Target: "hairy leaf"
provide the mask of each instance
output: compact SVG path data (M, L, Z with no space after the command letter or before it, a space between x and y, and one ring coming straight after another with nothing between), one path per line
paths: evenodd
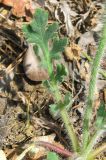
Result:
M39 24L40 29L41 27L42 33L43 31L46 26L48 22L48 14L45 10L39 9L37 9L35 13L35 16L34 16L36 20L36 23Z
M104 128L106 125L106 113L105 104L103 102L100 106L98 111L97 114L96 124L97 128Z
M59 59L59 52L60 52L64 51L64 47L65 47L67 43L67 39L66 38L62 39L57 38L58 36L57 31L59 27L57 23L55 23L48 25L48 13L45 11L41 9L36 9L36 11L33 17L33 19L31 23L27 25L24 25L22 29L26 37L29 42L34 44L36 45L42 50L43 56L40 56L42 65L46 69L48 70L49 76L50 76L53 71L53 67L52 60L55 59Z
M70 92L67 92L65 96L64 95L64 100L59 102L58 104L53 104L49 105L49 110L52 116L56 119L60 117L60 109L64 108L65 106L67 111L71 108L72 104L72 97Z
M60 112L57 105L56 104L53 104L49 105L49 111L50 113L54 119L58 119L60 116Z
M67 92L64 99L64 107L65 105L68 111L71 107L72 105L72 96L70 92Z
M27 25L24 25L23 28L22 28L25 35L27 39L30 43L33 43L39 46L43 49L44 49L43 47L44 43L45 39L44 41L44 36L48 20L48 13L41 9L37 9L34 15L33 19L31 23Z
M44 38L46 41L47 43L49 39L53 39L56 35L57 36L58 23L54 23L50 25L48 25L48 27L45 32Z
M65 66L61 64L58 64L57 67L57 72L55 78L56 82L59 82L57 81L62 82L64 80L64 76L68 75L67 74L67 72Z
M67 44L67 38L62 38L64 39L57 39L59 40L55 39L54 39L52 51L51 49L50 53L53 59L54 57L56 60L59 56L59 53L64 51L64 49ZM57 58L55 58L55 57L56 57Z
M27 38L28 42L33 43L34 43L39 46L42 46L42 42L40 36L33 33L33 31L30 25L24 25L23 27L23 31L25 35Z

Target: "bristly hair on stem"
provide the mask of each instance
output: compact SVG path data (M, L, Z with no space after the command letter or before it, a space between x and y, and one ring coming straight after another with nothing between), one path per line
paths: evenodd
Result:
M93 64L91 73L91 77L89 87L89 92L88 94L86 107L84 116L83 127L83 148L84 150L87 146L90 139L90 133L89 129L90 125L90 121L92 116L93 107L93 103L95 98L93 97L95 97L96 83L99 71L101 59L102 59L104 55L104 51L106 46L106 21L105 24L103 28L101 39L99 43L99 47L98 47L96 55L93 61Z

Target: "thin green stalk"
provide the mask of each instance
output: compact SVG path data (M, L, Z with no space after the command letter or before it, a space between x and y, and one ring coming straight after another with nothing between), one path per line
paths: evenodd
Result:
M91 57L85 52L82 53L84 57L88 59L89 62L92 62L93 61Z
M63 122L67 131L68 137L69 135L70 140L72 143L71 144L73 148L74 151L77 152L78 152L79 148L78 138L77 137L73 126L71 122L70 123L70 119L66 109L65 106L61 108L60 109L60 115ZM59 92L58 86L54 85L53 87L53 83L51 86L54 88L58 88L56 90L57 91L53 93L55 98L58 104L59 101L61 101L61 97L60 90Z
M92 116L92 112L95 93L96 83L97 78L99 70L100 64L100 62L103 56L106 44L106 22L103 28L102 36L100 41L98 49L94 60L93 63L91 74L90 84L89 87L89 91L87 101L87 105L85 111L83 125L83 150L85 149L88 143L90 134L89 129L90 121Z
M71 124L69 116L65 108L64 106L64 108L60 110L60 114L63 122L64 122L65 126L66 129L69 137L72 143L73 149L75 152L78 152L79 148L78 140L76 135L75 132L75 131L72 124Z
M79 147L78 140L74 130L73 126L70 121L70 119L66 110L65 105L64 108L60 109L60 115L64 124L65 124L65 129L66 127L67 132L72 143L73 149L74 151L78 151ZM50 83L49 81L50 87L50 89L57 103L60 101L61 101L61 94L59 90L57 82L56 83L54 79L51 79ZM52 69L53 68L52 63L51 63L47 63L47 66L49 75L51 75ZM46 55L48 56L49 54L47 50L45 50L45 55ZM47 57L48 60L49 58L49 62L50 62L50 58L51 57Z
M106 143L103 144L99 147L97 148L92 152L88 158L88 160L94 159L95 157L106 150Z
M75 132L73 128L73 126L70 121L68 114L65 108L65 107L61 109L60 110L60 114L63 122L64 122L66 130L67 130L69 137L72 142L72 144L74 151L78 151L79 146L77 137L76 136ZM58 87L56 82L55 82L53 78L50 83L50 85L51 91L54 96L56 101L57 101L57 104L60 100L61 102L61 94ZM43 50L45 54L44 53L45 57L49 75L50 76L53 71L53 66L51 62L50 61L50 56L48 48L45 48L45 46L43 46Z
M83 160L87 160L89 156L90 155L93 148L97 141L101 136L104 132L104 130L100 130L102 129L99 130L95 133L87 147L83 152L84 154L81 156L85 159Z

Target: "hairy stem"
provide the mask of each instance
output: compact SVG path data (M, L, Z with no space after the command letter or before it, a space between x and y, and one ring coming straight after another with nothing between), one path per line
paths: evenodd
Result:
M71 144L73 148L73 149L76 153L79 149L79 146L78 139L75 132L74 128L71 122L65 106L61 108L60 109L60 115L63 122L67 131L68 137L69 135L70 140L72 143ZM56 92L53 92L53 94L55 98L55 99L57 102L57 104L60 100L61 102L61 94L59 90L57 85L55 83L54 87L53 84L51 85L53 88L57 88Z
M86 151L82 151L85 153L81 156L85 159L83 160L88 160L89 155L90 155L93 148L96 143L102 135L104 132L104 130L101 130L101 129L97 131L92 138L90 142L85 150Z
M78 151L79 146L77 137L74 130L73 126L70 121L68 114L65 108L65 105L64 108L60 109L60 115L64 124L65 124L65 127L67 131L69 137L72 143L73 149L74 151ZM54 97L57 103L60 101L61 101L61 94L59 90L59 88L57 82L56 83L54 79L51 79L50 83L49 81L50 87L50 91L51 89L52 94ZM50 63L50 58L48 49L43 46L43 51L45 54L45 56L47 63L46 63L49 75L50 76L53 71L53 66L51 62Z
M103 144L99 147L97 148L92 152L88 158L88 160L94 159L95 157L106 150L106 143Z
M56 152L57 153L62 155L66 157L69 157L73 155L73 153L63 148L58 146L59 145L55 145L51 143L43 141L39 141L35 142L35 144L48 148L48 149Z
M105 48L106 42L106 22L105 25L104 25L102 34L98 49L94 60L93 63L91 74L90 84L89 87L89 91L87 101L87 106L85 110L84 118L83 127L83 150L85 149L88 143L90 134L89 131L89 126L92 115L92 111L93 107L92 107L93 105L95 93L96 83L98 72L99 72L100 62L103 56Z
M71 124L69 116L65 108L64 108L60 110L60 112L62 120L64 123L66 129L69 137L72 143L73 149L75 152L78 152L79 148L78 140L76 135L75 132L75 131L72 124Z

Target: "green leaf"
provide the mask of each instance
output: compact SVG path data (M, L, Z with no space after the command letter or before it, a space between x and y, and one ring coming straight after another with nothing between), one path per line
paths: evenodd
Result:
M48 19L48 13L45 11L41 9L37 9L34 15L33 19L31 23L27 25L24 25L22 29L27 39L30 43L34 43L39 46L43 49L45 48L43 48L44 44L44 36L47 25Z
M60 116L59 112L60 114L60 112L57 105L56 104L53 104L49 105L49 111L52 116L54 119L58 119Z
M65 66L63 64L59 64L58 63L57 68L55 79L57 83L57 81L61 82L65 79L64 78L67 74L67 72Z
M102 103L99 108L97 113L96 126L97 128L101 128L102 129L106 127L106 110L105 105L106 104Z
M50 82L47 80L46 79L43 83L43 84L50 92Z
M70 92L67 92L64 99L64 106L66 106L67 111L71 108L72 104L72 96Z
M24 25L23 28L22 28L24 33L27 38L28 42L33 43L35 43L40 46L41 44L42 46L41 38L40 40L39 34L37 37L35 33L34 35L32 28L28 25Z
M53 104L49 105L49 109L50 113L54 118L54 119L58 119L60 116L60 108L61 110L64 106L65 107L67 111L71 108L72 104L72 97L70 92L67 92L65 96L64 95L64 100L59 102L58 104Z
M48 17L48 13L45 11L41 9L37 9L35 13L32 21L30 25L32 27L33 31L34 31L39 34L42 35L45 33L46 25L47 27Z
M48 12L42 9L36 9L36 11L34 15L31 23L27 25L24 25L22 29L26 38L27 38L28 42L35 44L38 48L42 50L42 52L39 52L36 53L38 57L40 57L41 62L41 66L42 66L48 70L49 76L51 75L53 71L53 67L52 60L55 59L59 59L60 57L58 53L63 51L67 43L67 39L66 38L58 40L56 39L58 36L57 32L58 28L59 28L58 23L54 23L50 25L48 25ZM41 54L42 53L42 56Z
M47 43L49 39L53 39L57 34L57 30L59 26L58 27L58 23L54 23L50 25L49 25L45 32L44 38L46 41Z
M56 153L52 152L48 152L47 156L47 160L59 160L59 157Z
M54 39L53 46L53 47L50 53L52 58L54 58L60 55L58 55L59 52L63 52L65 47L67 44L67 38L63 38L65 39L59 39L61 40Z
M102 119L106 118L106 113L105 104L103 103L102 102L98 110L98 116L104 118Z

